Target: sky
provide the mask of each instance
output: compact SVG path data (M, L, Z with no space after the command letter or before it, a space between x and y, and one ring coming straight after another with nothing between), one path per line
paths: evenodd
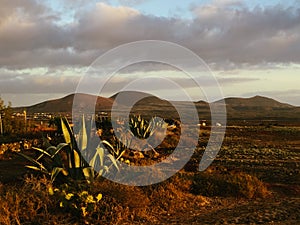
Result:
M254 0L250 1L234 0L109 0L102 1L92 0L0 0L0 96L6 102L11 101L13 106L26 106L74 93L82 77L99 56L123 44L144 40L160 40L175 43L190 50L203 59L215 76L225 97L249 97L260 95L272 98L282 102L300 106L300 1L294 0ZM134 79L137 75L146 77L165 74L178 80L182 72L165 66L154 64L142 64L133 68L119 71L114 80L120 86L124 79ZM176 95L175 91L167 90L170 95ZM191 87L189 94L197 96Z

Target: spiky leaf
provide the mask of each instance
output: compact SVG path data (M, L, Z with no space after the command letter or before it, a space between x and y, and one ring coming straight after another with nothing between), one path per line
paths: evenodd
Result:
M51 182L54 182L59 173L61 173L63 170L64 169L60 167L56 167L52 169L51 174Z
M20 155L25 158L29 161L36 165L36 167L40 168L41 171L44 172L48 173L48 170L42 165L44 164L42 164L36 160L31 157L26 155L22 153L17 153Z
M95 174L94 176L94 171L92 167L85 167L87 168L83 168L82 170L85 177L85 178L88 182L89 183L93 182L94 178Z
M118 168L117 162L113 155L111 155L109 154L108 156L111 161L118 171L119 171L119 166Z
M82 166L81 161L81 157L79 153L75 150L73 150L74 158L74 167L76 168L80 168Z
M62 143L58 144L58 146L56 148L53 146L51 146L55 148L55 151L52 155L52 159L53 158L63 149L68 146L70 146L66 143ZM48 149L47 150L48 152Z
M61 126L65 141L67 144L71 144L72 142L71 136L72 134L70 130L70 127L68 122L67 119L65 119L61 118Z
M46 151L42 149L34 147L31 148L42 153L46 155L51 158L51 154L50 154Z
M80 150L82 151L86 150L87 146L87 133L86 128L84 114L82 117L81 129L79 135L79 140Z

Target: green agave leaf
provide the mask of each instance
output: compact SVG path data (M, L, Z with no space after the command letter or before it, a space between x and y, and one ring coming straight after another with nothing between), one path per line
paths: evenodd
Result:
M144 140L146 137L147 139L148 134L150 137L149 132L149 131L151 127L148 123L148 125L143 135Z
M105 173L109 172L109 167L107 166L102 166L98 173L97 177L96 178L96 179L100 177Z
M67 144L71 144L72 141L71 136L72 134L70 130L70 126L67 120L68 119L65 119L61 118L61 126L65 141Z
M105 171L105 172L109 172L109 167L107 166L103 166L103 167Z
M63 149L68 146L70 145L66 143L62 143L58 144L59 145L55 148L54 146L55 150L55 151L53 155L52 154L52 158L53 158Z
M31 169L41 172L44 172L41 170L42 169L35 166L31 166L27 165L24 167Z
M95 175L94 176L94 171L92 167L85 167L87 168L83 168L82 170L85 178L88 182L89 183L93 182Z
M73 150L74 159L74 163L73 164L75 168L80 168L81 166L81 157L79 153L75 150Z
M104 149L102 147L98 147L96 148L97 152L97 153L99 157L101 167L104 163Z
M126 151L126 149L124 149L121 153L116 160L119 160L123 155Z
M103 174L104 173L104 169L100 169L97 176L96 175L96 179L100 178Z
M42 153L45 155L49 156L51 159L51 155L48 153L49 152L42 149L34 147L31 148Z
M68 162L69 166L68 164L69 168L72 168L73 166L72 162L74 162L74 158L72 152L70 151L73 151L69 148L67 152L68 158Z
M103 166L104 162L104 149L102 147L98 146L96 149L96 152L91 160L89 164L90 164L91 167L95 168L95 164L98 156L100 161L100 166Z
M113 151L117 156L118 154L118 150L115 149L108 141L104 140L101 142L111 148L112 151L113 149Z
M82 151L86 150L87 146L87 133L86 128L84 114L82 117L82 124L79 136L79 141L80 145L81 149L80 147L81 151Z
M37 157L36 161L38 161L45 155L43 153L41 154Z
M52 158L57 148L54 146L49 146L46 150L51 156Z
M20 155L37 166L38 167L39 167L41 171L48 172L48 170L42 165L44 164L42 164L36 160L31 157L26 155L22 153L17 153Z
M91 159L89 163L91 167L95 168L96 158L97 160L97 154L95 154L92 159Z
M139 128L137 128L136 132L137 130L137 137L141 137L141 133Z
M109 154L108 156L113 164L116 168L119 172L119 166L118 168L117 162L113 155Z
M60 167L56 167L52 169L51 176L51 182L54 182L58 174L62 172L63 170L64 169Z

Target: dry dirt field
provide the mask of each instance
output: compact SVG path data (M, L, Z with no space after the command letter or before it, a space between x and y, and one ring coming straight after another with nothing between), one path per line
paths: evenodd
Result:
M118 207L119 213L113 208L111 218L105 214L100 223L99 219L72 218L72 212L66 211L63 217L57 210L48 208L46 213L49 220L46 224L161 224L300 224L300 127L294 126L228 126L226 132L226 136L221 149L216 159L204 174L213 177L224 176L241 173L249 174L259 179L267 189L266 193L257 193L249 191L243 197L243 189L239 194L231 193L224 185L225 190L208 189L209 182L214 185L213 181L208 180L202 190L195 190L195 177L199 175L196 169L210 133L208 128L200 131L199 146L190 162L173 178L160 184L149 187L135 188L132 193L129 188L118 186L118 190L112 191L100 184L99 190L113 198L114 207ZM1 201L5 201L9 194L6 187L24 186L24 177L30 172L23 167L27 162L19 156L7 151L0 159L0 180L2 197ZM15 215L19 218L20 224L38 224L44 217L45 211L42 207L40 214L28 219L22 213ZM129 196L129 200L137 190L143 192L134 199L127 205L125 198L119 198L124 190ZM11 221L3 224L19 224L10 214L7 221ZM0 219L12 210L5 211L4 206L0 210ZM138 209L132 206L138 204L132 201L141 202ZM104 199L105 204L110 204L110 200ZM69 216L70 220L65 218Z

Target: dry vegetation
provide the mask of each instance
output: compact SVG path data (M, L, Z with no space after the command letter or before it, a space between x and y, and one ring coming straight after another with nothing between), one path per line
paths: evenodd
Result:
M217 158L211 166L204 172L197 171L199 160L205 148L210 129L200 131L199 145L194 155L186 167L169 179L161 183L143 187L135 187L118 184L102 178L90 184L81 181L67 184L56 183L52 184L49 178L27 171L22 180L3 180L0 186L0 224L6 225L13 224L225 224L273 224L298 224L300 220L300 203L299 196L300 192L299 169L300 156L299 147L300 128L294 127L228 127L224 144ZM152 161L151 157L145 157L139 161L128 154L127 159L138 165ZM181 132L173 131L166 143L171 151L173 147L172 143L177 141L175 134ZM16 156L11 152L0 164L12 162ZM163 155L163 143L158 150L160 157L165 157L170 153ZM14 169L7 166L7 170Z
M217 179L209 180L219 190L207 193L208 190L207 183L199 182L199 176L185 173L179 173L179 174L162 183L146 187L136 187L120 185L106 180L97 181L91 185L82 184L76 187L77 188L65 185L54 187L47 178L27 177L22 184L1 185L0 191L1 195L0 200L0 223L3 224L127 224L144 224L160 223L163 217L170 217L177 214L183 214L187 211L192 210L205 210L205 206L210 205L210 199L198 193L193 193L193 190L204 191L204 195L213 196L221 194L227 196L252 197L265 197L268 193L263 185L260 181L256 181L245 184L243 178L239 181L235 181L235 185L244 185L238 190L234 189L230 189L231 186L230 182L222 184ZM88 197L83 199L78 197L83 191L87 192L87 195L94 196L94 200L87 201ZM96 197L100 192L102 196L101 200L96 201ZM254 190L252 188L257 184L262 186ZM192 180L194 177L197 187ZM54 189L54 194L49 191Z
M126 186L114 183L107 180L98 181L88 186L83 184L76 188L63 185L55 189L47 178L28 177L20 184L1 185L0 190L1 195L0 200L0 224L100 224L149 223L158 222L160 216L172 214L177 212L179 207L183 212L191 207L199 206L200 207L208 203L207 199L201 196L195 196L189 192L189 185L185 184L181 185L174 184L174 182L183 182L178 177L152 187L136 187ZM94 196L98 195L100 190L103 197L97 202L86 203L88 198L81 199L74 193L80 193L86 191L90 196ZM51 194L48 190L53 190L59 194ZM86 206L86 212L82 211L82 206ZM74 195L68 201L68 196ZM87 204L93 204L92 208Z

